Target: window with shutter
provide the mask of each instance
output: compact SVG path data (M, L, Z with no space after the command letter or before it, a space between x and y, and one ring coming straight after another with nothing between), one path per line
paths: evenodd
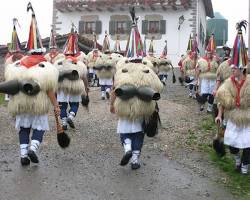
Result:
M115 28L116 22L114 21L109 21L109 34L111 35L115 35Z
M85 23L85 28L84 33L87 34L93 34L91 33L96 32L96 22L85 22L84 25Z
M78 31L79 29L79 35L86 33L85 32L84 28L85 24L84 23L86 22L82 21L79 21L79 26Z
M128 21L127 22L127 34L130 34L132 25L132 21L130 20Z
M142 34L145 34L145 36L148 32L148 20L142 20Z
M96 34L101 34L102 32L102 22L100 21L96 21L96 31L95 29Z
M160 33L162 34L166 34L166 20L160 20Z
M148 33L153 34L158 34L160 31L160 22L158 21L149 21L148 26Z

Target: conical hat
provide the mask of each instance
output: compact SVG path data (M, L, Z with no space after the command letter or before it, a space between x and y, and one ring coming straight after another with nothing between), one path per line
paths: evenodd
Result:
M63 49L63 53L66 55L71 55L73 56L79 53L78 40L78 36L76 31L75 28L74 24L72 24L72 27L70 32L68 36L68 38L65 44Z
M214 34L212 33L211 35L207 46L206 49L207 52L211 52L213 55L216 51L216 47Z
M50 35L49 46L50 49L57 49L56 39L56 35L54 30L54 26L52 26Z
M237 34L234 43L233 48L233 52L231 61L233 66L239 68L246 68L248 63L248 57L246 48L243 36L242 35L242 27L244 27L246 31L247 21L245 20L243 20L236 24Z
M21 45L16 29L16 24L18 24L18 22L16 18L14 18L13 21L13 28L11 42L9 46L9 51L12 52L17 52L21 51L22 48Z
M140 60L141 62L143 55L143 45L139 31L137 26L137 22L138 18L135 15L135 10L133 6L130 10L130 12L132 20L132 24L131 31L130 35L128 39L126 51L126 57L128 57L130 61L135 61Z
M29 2L27 6L27 13L30 9L32 12L32 17L30 26L29 35L28 41L26 45L26 50L30 53L44 53L46 50L43 46L41 38L38 27L35 15L34 10L30 2Z
M107 31L105 31L105 36L103 41L102 52L105 53L110 53L110 45L108 37Z

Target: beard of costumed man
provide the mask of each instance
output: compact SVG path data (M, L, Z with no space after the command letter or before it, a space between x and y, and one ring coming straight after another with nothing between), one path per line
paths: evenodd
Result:
M51 101L55 108L59 109L54 93L57 87L58 77L58 70L41 55L45 50L42 45L33 8L29 2L27 11L32 10L32 19L31 21L29 39L26 48L30 55L24 57L20 60L6 66L5 73L5 77L6 83L4 84L9 86L5 92L11 95L8 105L8 109L12 116L16 118L15 126L18 131L19 137L20 147L21 165L28 165L30 162L37 163L39 162L37 155L38 148L42 142L45 131L49 130L48 115ZM30 132L33 131L30 143Z

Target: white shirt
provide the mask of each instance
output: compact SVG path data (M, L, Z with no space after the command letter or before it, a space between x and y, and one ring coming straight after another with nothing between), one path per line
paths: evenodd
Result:
M142 124L143 119L142 121L142 119L138 119L132 120L133 121L127 119L121 118L119 118L117 128L117 133L120 134L135 133L143 131Z

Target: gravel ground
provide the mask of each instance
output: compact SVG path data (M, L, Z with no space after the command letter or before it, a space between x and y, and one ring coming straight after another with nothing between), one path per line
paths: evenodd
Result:
M53 115L50 114L50 123L51 131L46 134L39 156L40 160L39 165L31 165L25 168L20 166L18 140L14 127L14 119L9 116L5 105L0 106L1 117L0 122L1 129L0 134L0 200L45 200L49 199L66 200L78 200L82 199L91 200L150 200L154 199L161 200L196 200L200 199L215 200L235 200L229 190L216 182L217 177L224 177L221 173L213 167L204 154L200 153L185 145L188 129L198 129L197 123L207 114L198 112L198 107L194 100L188 99L186 89L178 83L172 85L170 80L159 103L161 112L162 127L158 136L154 138L146 138L141 158L142 166L140 170L132 171L129 166L121 167L119 163L123 153L116 131L117 117L109 113L109 102L100 100L99 88L91 88L89 111L81 107L75 121L76 129L67 131L71 138L71 146L64 150L59 147L56 141L56 136Z

